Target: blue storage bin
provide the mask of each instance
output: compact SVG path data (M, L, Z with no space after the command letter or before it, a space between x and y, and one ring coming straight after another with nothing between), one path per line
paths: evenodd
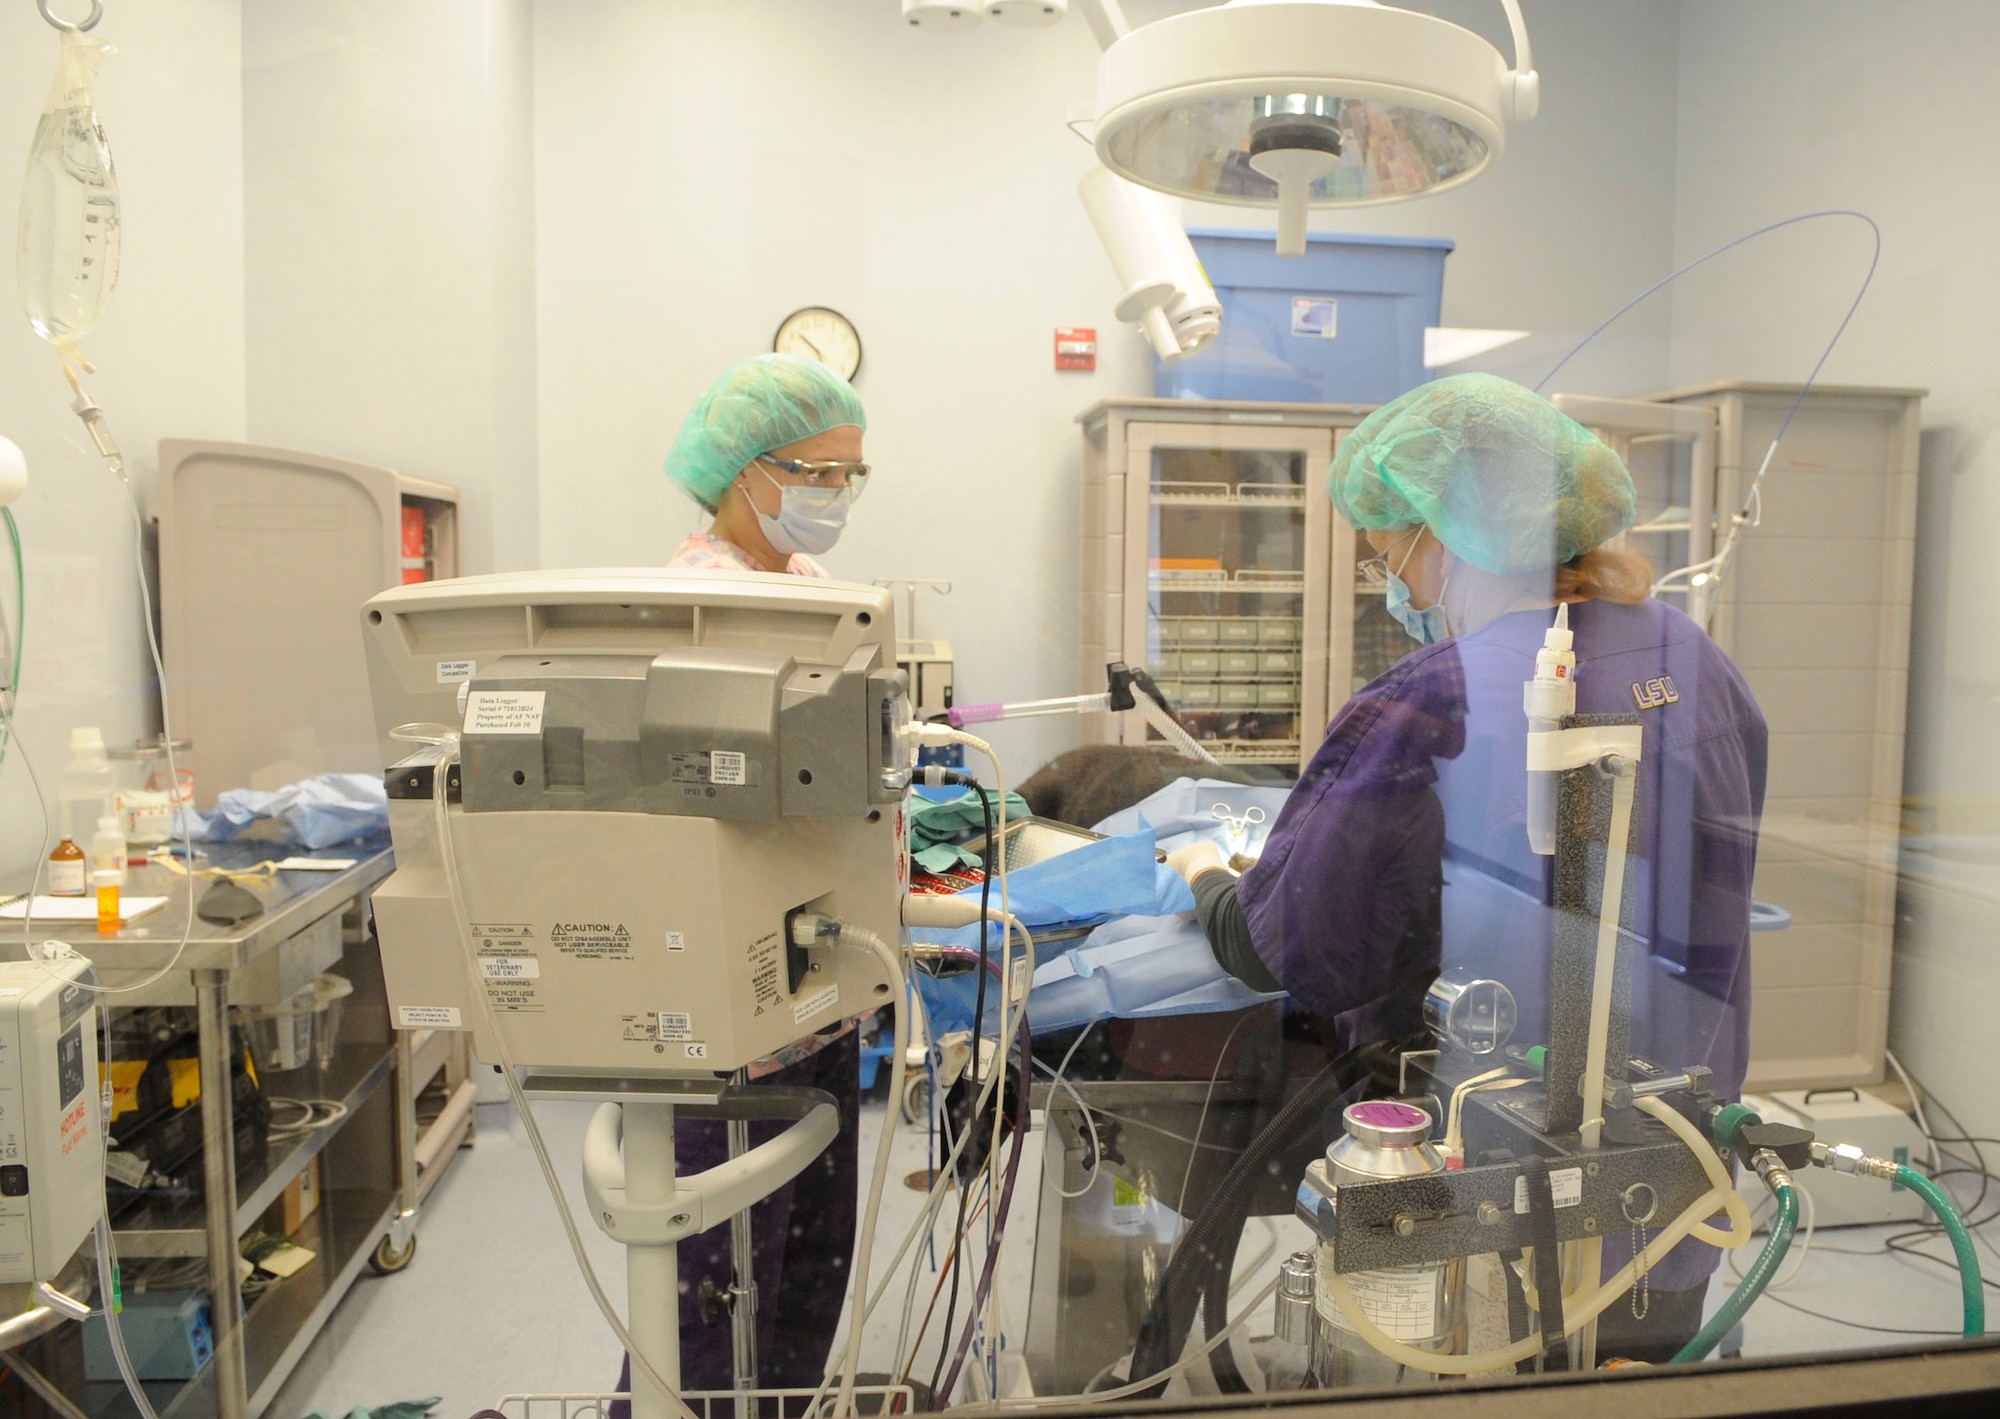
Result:
M1210 400L1381 404L1425 381L1423 330L1440 324L1444 260L1455 244L1443 239L1309 234L1304 256L1278 257L1273 233L1226 229L1190 229L1190 238L1224 309L1222 333L1211 346L1189 359L1156 363L1155 394L1162 397Z

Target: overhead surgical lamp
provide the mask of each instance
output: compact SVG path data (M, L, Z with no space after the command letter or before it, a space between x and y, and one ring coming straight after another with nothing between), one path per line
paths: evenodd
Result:
M1279 254L1302 255L1309 208L1370 205L1430 195L1466 182L1490 166L1504 148L1506 124L1531 119L1538 110L1539 85L1518 0L1503 0L1516 55L1513 68L1487 40L1448 21L1370 0L1233 0L1132 29L1116 0L1082 0L1094 31L1106 48L1100 61L1093 141L1101 162L1125 179L1165 193L1205 202L1278 207Z
M979 22L987 6L981 0L902 0L902 16L909 26L938 30L951 30L967 28Z
M1067 13L1069 0L985 0L984 9L989 16L1003 23L1023 27L1039 27L1059 23Z

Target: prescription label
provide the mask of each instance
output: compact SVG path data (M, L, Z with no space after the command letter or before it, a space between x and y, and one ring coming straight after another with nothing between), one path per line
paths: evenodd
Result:
M471 660L445 660L436 663L436 681L440 684L449 684L469 681L476 672L476 662Z
M715 750L710 753L709 775L711 783L718 786L745 786L748 781L746 756L740 752Z
M659 1011L657 1015L657 1026L658 1038L665 1042L687 1042L694 1039L691 1015L684 1012Z
M542 728L546 691L475 691L468 696L464 732L468 734L511 735L540 735Z
M795 1023L802 1025L810 1018L838 1005L839 999L839 987L835 983L798 1002L794 1007Z
M1348 1273L1344 1279L1360 1312L1394 1339L1409 1342L1432 1340L1439 1332L1444 1267L1433 1264ZM1316 1284L1316 1307L1329 1324L1347 1332L1353 1329L1332 1291L1334 1272L1330 1266L1322 1266Z
M1581 1205L1583 1196L1583 1172L1579 1167L1551 1171L1549 1175L1555 1208L1559 1209ZM1517 1215L1526 1215L1530 1209L1526 1177L1515 1178L1514 1210Z
M403 1006L398 1009L398 1027L404 1029L439 1028L461 1028L461 1011L455 1007L427 1006Z

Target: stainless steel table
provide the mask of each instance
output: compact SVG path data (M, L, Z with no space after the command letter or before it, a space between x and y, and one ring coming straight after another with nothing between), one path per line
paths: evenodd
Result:
M143 990L105 996L106 1005L193 1005L197 1022L204 1185L202 1226L120 1226L117 1243L121 1257L205 1256L216 1345L215 1358L196 1379L154 1396L165 1414L247 1419L267 1404L365 1263L386 1253L393 1265L413 1244L418 1185L410 1037L391 1028L378 958L360 924L367 894L394 866L386 835L366 843L308 853L264 842L203 846L213 865L240 868L293 855L355 861L340 871L283 871L270 881L243 884L263 904L262 914L234 926L204 922L193 911L213 879L189 879L154 865L128 873L127 896L168 896L167 905L130 923L116 937L99 937L93 925L34 926L34 939L62 938L94 962L108 991L129 988L171 965L171 972ZM347 1108L342 1122L275 1146L258 1176L238 1178L229 1007L233 988L280 979L279 967L308 940L318 952L345 917L341 970L354 982L333 1063L263 1077L267 1095L335 1099ZM278 1284L245 1316L237 1268L238 1239L315 1160L334 1146L343 1148L342 1175L319 1212L313 1267ZM18 923L0 923L0 952L18 958L25 942Z

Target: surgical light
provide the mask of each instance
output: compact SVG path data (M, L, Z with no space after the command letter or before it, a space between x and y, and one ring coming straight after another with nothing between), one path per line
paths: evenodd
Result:
M1121 32L1100 59L1094 143L1101 162L1126 179L1169 194L1201 201L1278 208L1280 254L1303 254L1308 209L1378 204L1429 195L1469 181L1500 157L1507 123L1529 120L1537 112L1539 85L1518 0L1501 0L1512 31L1515 65L1510 68L1493 44L1459 25L1371 0L1231 0Z
M909 26L938 30L964 29L978 23L983 16L985 6L978 0L902 0L902 16Z
M986 0L984 11L992 18L1003 23L1023 27L1039 27L1059 23L1067 13L1069 0Z

